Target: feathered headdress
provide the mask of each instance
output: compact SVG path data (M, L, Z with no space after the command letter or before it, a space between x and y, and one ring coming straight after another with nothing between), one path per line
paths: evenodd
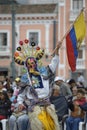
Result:
M19 43L20 47L19 45L16 49L16 51L14 55L14 59L16 63L20 65L24 65L28 57L34 57L37 61L41 61L39 60L43 57L44 53L44 50L40 48L40 47L35 45L35 42L32 42L30 45L29 40L25 39L24 41L20 41Z

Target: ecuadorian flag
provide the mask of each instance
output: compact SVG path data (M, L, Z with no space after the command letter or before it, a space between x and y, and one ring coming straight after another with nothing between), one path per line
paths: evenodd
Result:
M85 36L86 32L86 28L84 16L83 11L82 11L78 18L77 18L69 32L66 37L66 41L67 55L69 64L72 71L75 71L76 69L76 60L78 56L78 49L80 46Z

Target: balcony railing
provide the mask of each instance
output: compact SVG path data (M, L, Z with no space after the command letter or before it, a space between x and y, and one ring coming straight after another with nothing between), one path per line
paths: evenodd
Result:
M78 59L76 63L76 68L79 69L85 69L85 60L81 59Z
M77 17L80 11L81 10L70 10L70 15L69 19L70 21L74 21Z
M45 2L45 4L50 3L57 3L59 1L55 0L32 0L34 1L30 0L29 1L28 3L31 4L38 4L36 3L40 4L44 4Z
M7 51L8 51L8 47L6 46L0 46L0 52Z
M0 46L0 56L10 55L10 50L8 46Z

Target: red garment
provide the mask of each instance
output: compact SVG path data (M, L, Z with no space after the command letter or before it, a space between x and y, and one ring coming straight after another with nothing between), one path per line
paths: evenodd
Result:
M6 119L6 117L2 115L0 115L0 120L5 119Z
M76 102L80 105L82 105L87 102L85 97L81 98L83 99L76 99L75 102Z
M74 117L75 117L78 118L76 117L84 118L84 111L80 109L82 108L79 107L79 105L83 105L86 101L86 98L84 97L81 99L75 99L73 103L74 103L74 111L71 112L71 116Z

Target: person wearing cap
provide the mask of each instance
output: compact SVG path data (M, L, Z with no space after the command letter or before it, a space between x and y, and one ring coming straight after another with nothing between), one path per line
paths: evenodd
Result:
M16 97L17 97L19 90L20 83L21 81L19 77L16 77L14 81L14 87L12 88L14 91L13 95Z
M69 110L70 108L70 113L67 119L66 120L66 130L78 130L79 128L79 123L84 121L85 112L81 109L81 105L82 107L87 101L85 97L85 93L84 89L78 89L76 97L72 102L68 104Z
M18 87L20 83L21 79L18 77L16 78L15 79L15 86Z
M55 106L56 112L58 117L58 121L61 122L63 118L63 116L67 114L68 112L68 104L66 99L65 96L61 95L60 91L60 87L56 84L53 85L53 90L50 98L51 104L52 102ZM62 127L62 126L61 125L61 127Z
M27 114L27 104L26 106L25 102L23 102L22 107L21 111L20 109L19 111L18 105L19 105L17 101L17 99L16 97L16 102L12 102L12 107L11 105L12 113L12 114L9 119L9 130L15 130L13 129L22 130L30 130L30 127L29 118ZM27 86L27 80L25 79L25 75L23 75L22 78L18 79L19 78L14 79L16 80L17 83L18 81L18 93L16 96L18 96L18 94L19 94L22 93Z
M20 80L20 78L18 77L14 80L17 82L21 81Z
M54 80L55 84L56 84L60 87L60 91L61 95L65 96L68 101L68 98L72 97L72 93L69 86L65 81L64 83L64 79L62 77L56 76Z

